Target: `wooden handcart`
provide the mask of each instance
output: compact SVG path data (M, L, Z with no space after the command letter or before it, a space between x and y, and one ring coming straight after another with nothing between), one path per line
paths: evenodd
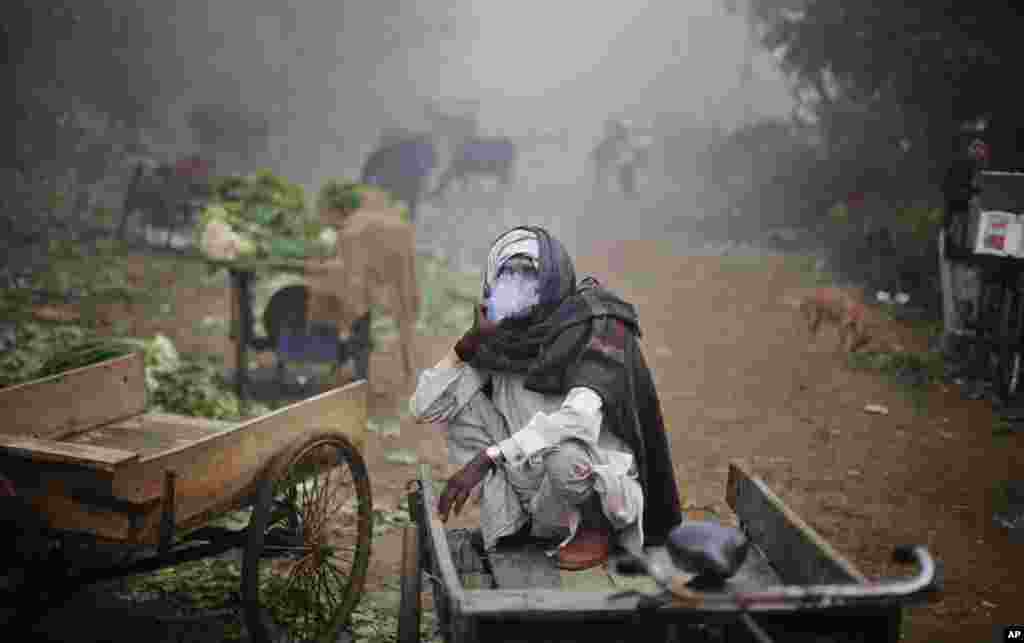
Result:
M240 601L251 640L267 643L286 631L290 640L332 641L360 598L370 554L372 507L370 483L362 456L367 414L367 385L359 381L247 421L232 424L147 411L144 365L139 353L0 390L0 473L15 486L15 500L43 525L45 559L21 573L20 587L12 571L29 560L7 557L8 590L23 595L43 576L42 569L61 569L63 577L45 580L47 589L71 590L97 582L124 577L242 549ZM249 518L244 528L213 526L215 519L230 514ZM67 543L93 542L104 555L84 557ZM62 600L65 591L49 598Z
M915 578L873 584L833 549L759 480L733 464L728 479L728 502L737 515L751 546L741 569L721 587L692 590L675 584L670 557L663 548L647 548L646 561L664 577L656 581L618 576L615 568L564 573L536 544L520 543L484 553L478 530L445 529L436 510L437 497L428 467L423 467L408 496L415 524L405 530L398 639L402 643L419 641L421 581L427 579L433 591L433 604L442 637L447 643L475 641L585 641L589 643L632 641L759 641L796 642L899 641L902 606L922 601L938 587L934 562L923 548L900 548L896 557L903 562L916 562L922 567Z

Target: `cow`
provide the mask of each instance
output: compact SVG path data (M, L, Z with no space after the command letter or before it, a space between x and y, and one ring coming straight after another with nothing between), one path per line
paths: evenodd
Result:
M437 155L434 143L428 135L393 135L385 134L381 139L379 146L367 159L363 167L361 181L366 184L375 185L387 191L395 198L405 202L408 208L411 221L415 221L417 207L425 188L425 182L437 165Z
M513 175L519 152L514 142L506 137L470 137L458 146L449 165L440 178L438 184L431 196L439 196L447 190L453 180L458 179L465 190L472 176L494 176L505 186L509 186L513 180Z

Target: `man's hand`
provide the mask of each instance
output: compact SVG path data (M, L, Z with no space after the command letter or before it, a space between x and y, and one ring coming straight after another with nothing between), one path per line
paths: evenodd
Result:
M449 479L439 501L438 510L443 522L447 522L451 509L458 516L475 487L482 482L487 473L494 465L493 461L488 456L485 451L480 451L471 461Z
M487 306L482 304L477 307L473 327L455 344L454 351L463 362L470 362L475 355L481 343L498 330L498 324L487 319Z

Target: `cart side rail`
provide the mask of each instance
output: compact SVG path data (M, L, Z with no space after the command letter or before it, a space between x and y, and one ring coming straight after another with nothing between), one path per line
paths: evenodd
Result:
M361 380L298 402L181 446L146 457L117 469L113 483L113 495L120 500L136 503L145 503L159 499L163 493L164 472L171 469L179 474L180 511L183 518L197 514L206 509L214 498L224 499L252 485L265 468L270 458L285 447L315 430L338 431L348 436L357 448L362 448L365 440L367 412L367 384Z
M763 481L749 473L739 463L730 462L727 488L727 502L735 512L751 542L762 550L785 584L799 585L867 583L866 577L769 489Z
M117 466L137 460L139 456L136 452L113 448L43 439L19 435L8 435L0 434L0 449L7 455L19 457L38 463L48 463L74 465L90 469L112 473Z
M76 432L112 422L146 412L147 398L143 357L138 352L0 390L0 413L5 418L0 428L1 434L29 436L42 439L59 439Z
M445 528L437 511L437 496L434 491L434 483L430 465L421 464L418 473L418 505L415 510L415 517L420 525L421 545L426 556L425 567L431 581L435 606L442 629L446 630L445 640L452 641L471 640L466 629L471 626L471 620L464 617L464 598L466 593L462 585L450 550Z
M360 381L206 436L149 456L126 460L107 470L71 463L47 462L0 452L5 466L14 466L17 479L35 479L35 484L25 488L35 509L56 529L88 533L108 541L139 545L156 545L160 540L162 523L169 519L178 531L200 526L216 515L248 505L256 486L282 453L312 435L322 432L345 434L358 449L365 443L367 401L365 381ZM173 516L165 516L168 503L173 507ZM173 477L173 491L168 486L168 476ZM83 445L60 443L70 448Z

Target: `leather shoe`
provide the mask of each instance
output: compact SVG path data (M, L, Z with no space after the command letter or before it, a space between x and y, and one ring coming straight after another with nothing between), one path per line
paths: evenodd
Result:
M611 538L610 531L607 527L597 528L580 526L573 540L558 550L558 568L570 571L579 571L602 565L608 561L610 553L610 544Z

